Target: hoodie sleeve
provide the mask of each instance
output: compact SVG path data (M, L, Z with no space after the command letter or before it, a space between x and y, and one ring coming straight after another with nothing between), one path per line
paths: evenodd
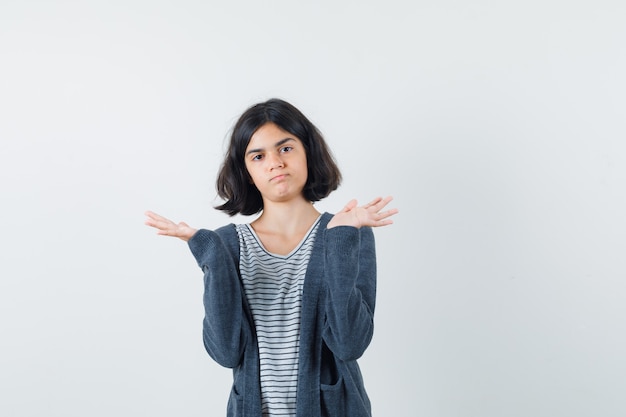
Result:
M345 361L358 359L364 352L373 337L373 321L376 293L376 266L374 234L370 227L359 228L340 226L325 230L326 247L325 252L326 274L325 278L327 291L326 302L326 320L323 337L328 346L338 358Z
M203 301L205 313L203 324L203 339L205 347L208 353L216 362L225 367L234 368L240 363L244 345L242 328L243 314L243 305L241 284L238 276L236 258L229 252L225 243L218 233L201 228L188 242L191 251L204 274L204 290Z

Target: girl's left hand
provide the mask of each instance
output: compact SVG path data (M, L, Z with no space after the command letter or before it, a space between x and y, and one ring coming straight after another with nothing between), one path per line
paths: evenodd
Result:
M393 221L390 217L398 213L398 209L390 209L385 211L381 211L393 198L389 196L385 198L378 197L367 204L363 206L358 206L357 200L353 199L340 211L334 215L327 225L328 229L338 226L352 226L358 228L363 226L376 227L391 225Z

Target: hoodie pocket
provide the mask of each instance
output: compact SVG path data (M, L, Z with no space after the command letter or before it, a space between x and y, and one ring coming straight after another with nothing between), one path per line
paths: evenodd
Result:
M343 381L343 378L340 377L336 383L331 385L325 384L320 384L321 402L321 407L322 417L345 417L345 389Z

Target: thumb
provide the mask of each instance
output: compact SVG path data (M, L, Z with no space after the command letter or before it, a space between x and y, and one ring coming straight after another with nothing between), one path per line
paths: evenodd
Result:
M349 201L343 209L342 212L348 212L355 208L356 207L358 203L356 199L353 199Z

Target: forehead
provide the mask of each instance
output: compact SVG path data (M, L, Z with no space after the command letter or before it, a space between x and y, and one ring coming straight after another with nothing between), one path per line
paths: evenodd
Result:
M284 130L277 125L271 122L268 122L257 129L251 137L246 149L257 148L264 148L276 146L281 141L285 139L293 139L300 142L300 139L294 135Z

